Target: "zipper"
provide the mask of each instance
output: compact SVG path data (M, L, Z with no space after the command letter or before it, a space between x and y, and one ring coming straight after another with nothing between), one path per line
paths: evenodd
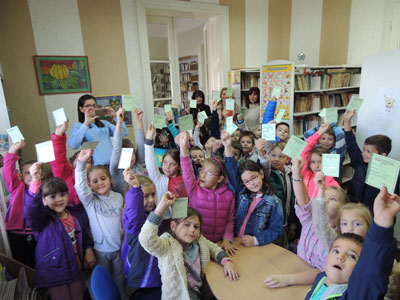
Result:
M45 258L50 255L56 251L57 251L62 247L58 247L58 248L53 250L44 256L43 255L42 259Z
M213 229L213 239L215 239L215 232L217 224L217 218L216 203L216 190L214 190L214 215L215 225Z

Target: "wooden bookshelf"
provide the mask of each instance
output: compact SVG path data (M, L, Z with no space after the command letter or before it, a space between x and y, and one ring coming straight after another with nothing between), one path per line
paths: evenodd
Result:
M195 90L199 89L199 75L198 56L186 56L179 58L180 81L181 101L184 102L191 100L191 92L195 91Z
M172 102L171 80L170 65L170 61L150 61L151 75L152 79L153 99L153 107L163 107L164 104L171 104Z
M234 91L234 98L236 99L236 103L241 107L245 106L246 97L251 87L256 87L260 88L260 68L255 68L253 69L245 69L231 70L229 76L229 85Z

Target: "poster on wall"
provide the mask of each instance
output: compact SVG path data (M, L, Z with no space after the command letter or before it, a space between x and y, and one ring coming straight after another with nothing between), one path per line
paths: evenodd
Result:
M400 89L396 88L381 88L377 90L377 94L375 98L376 100L376 113L378 118L382 120L391 121L395 121L398 117L400 111L399 106L400 108Z
M285 111L282 120L290 120L290 102L292 89L291 88L292 80L293 64L282 64L280 65L267 65L262 67L261 78L261 110L260 108L261 117L263 116L269 100L273 99L273 91L278 91L279 89L273 87L280 87L280 89L277 99L277 105L275 113L275 118L280 109Z
M101 108L108 106L112 108L116 111L122 106L122 95L111 95L107 96L95 96L96 98L97 105ZM125 111L124 120L125 124L128 126L132 126L132 112L130 111ZM113 124L114 124L113 117L107 116L102 116L104 117L100 117L100 119L108 121Z

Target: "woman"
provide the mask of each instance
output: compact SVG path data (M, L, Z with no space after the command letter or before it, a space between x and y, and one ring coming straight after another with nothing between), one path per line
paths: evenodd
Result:
M255 131L260 123L260 91L258 87L251 87L247 96L246 95L246 100L245 105L247 109L244 115L244 121L248 129L253 132Z
M209 106L205 104L205 97L204 93L200 90L195 90L192 96L192 100L196 100L197 102L197 107L195 108L190 108L190 112L193 116L194 121L196 118L197 120L197 114L202 111L205 111L208 117L212 116L211 115L210 107Z
M77 149L85 142L93 142L98 141L99 143L95 149L93 156L94 165L109 165L112 151L112 146L110 136L113 136L116 126L105 120L100 120L98 116L95 115L95 111L97 104L95 97L89 94L87 94L80 97L78 101L78 116L79 122L75 123L72 128L70 138L68 142L69 146L73 149ZM108 110L107 115L108 116L116 117L116 113L111 107L104 107ZM128 132L124 122L123 121L121 132L122 136L126 136Z

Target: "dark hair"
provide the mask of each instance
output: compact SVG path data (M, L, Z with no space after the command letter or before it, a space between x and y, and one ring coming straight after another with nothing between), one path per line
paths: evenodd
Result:
M24 172L23 171L23 168L28 165L31 165L37 162L34 160L28 160L26 161L22 161L24 162L20 163L20 173Z
M133 151L136 156L137 154L137 150L131 140L127 138L123 138L122 141L122 147L125 148L133 148Z
M204 160L203 164L204 166L204 163L209 163L213 165L217 171L218 172L218 176L222 176L225 177L226 175L226 171L224 165L224 159L218 156L214 156ZM216 186L218 187L224 183L224 181L221 182L221 183Z
M364 143L366 145L371 145L376 147L379 154L385 153L388 154L390 153L392 146L392 140L388 137L384 135L374 135L367 138Z
M309 154L307 158L308 164L307 168L311 171L310 165L311 163L311 156L314 154L316 154L322 157L322 154L328 154L329 152L329 151L321 146L317 146L310 150Z
M239 156L241 156L243 153L243 149L241 143L238 141L231 141L231 145L233 149L239 150L240 152Z
M329 134L327 135L333 136L334 140L335 143L336 141L336 136L334 131L330 126L328 129L323 135L325 134Z
M197 210L191 207L188 207L187 212L187 217L183 218L171 219L171 221L173 221L178 224L182 223L184 220L188 218L193 216L197 216L199 220L200 224L200 229L202 225L202 217L201 213ZM171 231L170 232L174 237L174 234L170 228Z
M45 181L42 187L42 197L44 198L50 195L53 195L59 193L68 193L68 187L64 180L61 179L56 177L57 178L52 177L54 178L50 178Z
M223 98L221 96L223 92L223 91L227 91L227 88L225 87L221 89L220 92L220 98Z
M97 102L96 98L92 95L88 94L85 94L79 98L77 106L78 114L78 118L80 123L84 123L85 119L85 114L82 112L81 112L80 108L84 106L85 102L88 100L94 100L97 104ZM98 119L100 118L96 118L94 122L96 126L100 127L104 127L104 124Z
M264 172L264 176L263 183L262 191L264 195L272 195L276 194L275 188L272 186L268 180L267 175L263 170L262 166L259 164L251 160L246 160L240 164L238 170L238 174L241 181L241 175L246 171L255 172L259 173L262 171ZM246 188L246 192L248 193L250 192L247 187L243 184Z
M260 91L258 87L251 87L246 95L245 100L245 105L248 109L251 102L250 101L249 96L254 93L257 95L257 101L254 103L259 104L260 102Z
M171 148L173 149L169 149L164 155L162 159L162 165L166 156L171 156L174 161L179 165L179 167L178 174L180 171L180 156L179 151L175 148ZM161 172L163 173L162 169L161 167Z
M202 99L201 105L202 104L204 104L205 100L205 96L203 92L200 90L195 90L192 95L192 99L194 100L198 97L201 97Z
M334 241L331 246L330 250L330 252L335 242L340 239L344 239L349 240L357 244L362 247L364 240L361 236L353 233L342 233L344 234L339 234Z
M284 122L279 122L281 123L276 124L276 128L281 125L282 125L286 126L290 131L290 125L288 123Z
M240 142L242 138L247 136L251 138L254 146L255 142L255 136L253 132L249 131L242 131L240 136L239 139Z
M103 165L95 165L91 167L88 173L88 175L89 177L91 173L96 170L101 170L105 172L107 177L109 177L111 181L112 180L111 173L110 175L109 168L107 166Z
M155 145L156 146L162 146L161 143L161 135L165 135L168 139L168 136L164 130L162 129L156 129L156 134L154 139Z
M203 153L203 151L200 147L196 146L192 146L194 147L191 147L189 151L192 152L193 151L197 151L195 150L199 151L202 151Z

